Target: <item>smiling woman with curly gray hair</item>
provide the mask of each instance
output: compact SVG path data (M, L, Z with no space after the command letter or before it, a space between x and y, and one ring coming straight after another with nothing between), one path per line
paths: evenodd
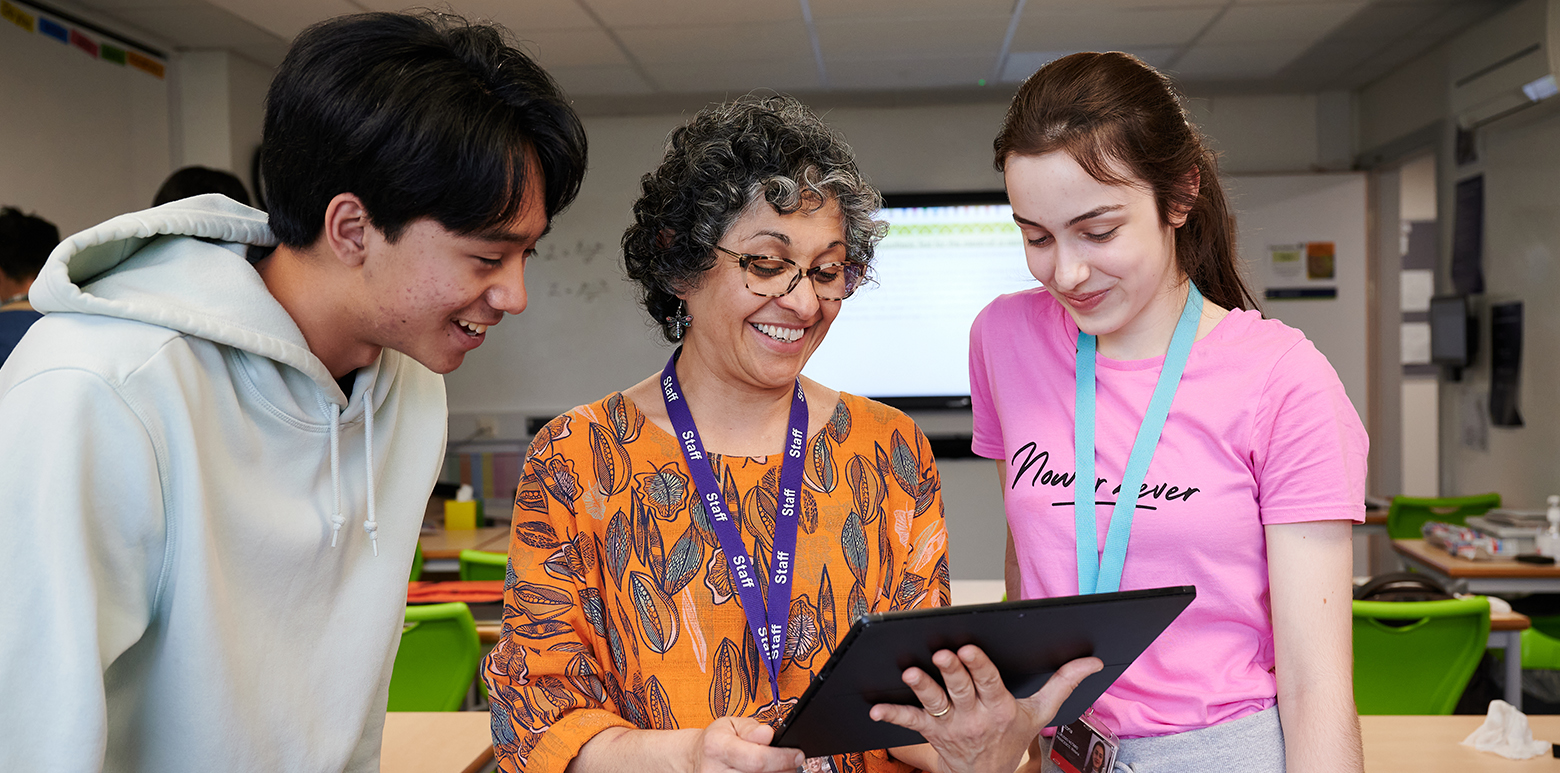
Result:
M768 746L774 732L855 619L863 613L945 605L949 598L946 535L937 469L926 439L906 415L885 405L830 389L800 374L847 298L860 286L884 227L873 219L880 197L863 179L841 137L793 98L747 98L707 109L671 134L664 162L646 177L624 243L627 271L641 285L646 310L680 346L660 374L555 419L532 442L517 493L502 639L486 663L499 769L537 773L640 773L645 770L774 772L796 770L801 752ZM809 769L898 773L917 767L956 773L978 770L923 746L852 754ZM952 690L969 675L951 652L937 661ZM1051 688L1051 714L1085 671L1072 670ZM1001 688L1000 675L971 645L971 668ZM918 670L908 677L913 687L932 681Z
M780 214L816 209L835 202L844 220L846 259L867 267L887 225L874 219L882 198L858 171L852 152L841 136L795 99L786 96L748 97L704 109L691 122L671 132L662 164L641 179L642 194L633 207L634 223L626 230L622 241L627 275L640 286L641 301L654 323L663 325L677 313L680 292L695 287L718 259L717 244L739 215L763 201ZM669 326L663 333L673 342L679 338Z

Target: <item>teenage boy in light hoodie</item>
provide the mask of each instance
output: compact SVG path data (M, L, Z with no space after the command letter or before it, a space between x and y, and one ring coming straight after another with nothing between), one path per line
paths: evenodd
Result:
M526 306L523 266L553 217L575 198L586 165L582 125L549 77L494 29L439 15L370 14L327 21L299 35L268 92L261 167L271 216L211 194L120 217L70 238L53 253L31 293L44 313L0 372L0 771L375 771L414 542L444 449L446 406L442 377L483 341L486 329ZM275 251L251 265L246 246L275 244Z

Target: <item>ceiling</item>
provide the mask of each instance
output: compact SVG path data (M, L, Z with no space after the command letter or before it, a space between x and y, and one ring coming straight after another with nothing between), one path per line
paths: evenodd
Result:
M587 111L610 112L612 105L663 105L668 98L736 94L759 88L850 100L931 95L944 99L1006 99L1016 84L1045 61L1076 50L1124 50L1170 72L1191 91L1303 92L1358 88L1510 4L1513 0L1377 0L1371 1L1185 0L447 0L456 13L504 23ZM280 62L289 39L309 24L341 13L402 9L404 0L73 0L97 16L144 32L181 50L226 49L271 67Z

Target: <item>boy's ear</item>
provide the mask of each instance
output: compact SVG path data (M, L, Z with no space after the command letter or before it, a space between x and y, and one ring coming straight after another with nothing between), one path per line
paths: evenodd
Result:
M1200 192L1200 170L1194 166L1190 172L1183 178L1181 185L1186 194L1185 200L1195 202ZM1168 214L1169 225L1173 228L1178 228L1184 225L1189 216L1190 208L1185 209L1173 209Z
M335 195L327 205L321 237L333 256L345 265L353 267L361 266L366 258L366 247L370 229L374 228L370 221L362 201L354 194L345 192Z

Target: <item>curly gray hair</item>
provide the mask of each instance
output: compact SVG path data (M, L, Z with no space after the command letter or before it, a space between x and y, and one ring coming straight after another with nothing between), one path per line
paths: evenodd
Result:
M873 219L881 204L879 192L865 181L845 140L796 99L786 96L749 96L701 110L689 123L671 132L662 164L641 178L642 194L633 206L634 223L625 231L622 242L626 274L640 286L641 303L656 325L676 312L678 293L698 286L704 273L716 264L715 247L731 225L747 209L763 201L781 214L817 209L832 200L838 203L845 225L847 258L870 266L876 244L886 232L888 224Z

